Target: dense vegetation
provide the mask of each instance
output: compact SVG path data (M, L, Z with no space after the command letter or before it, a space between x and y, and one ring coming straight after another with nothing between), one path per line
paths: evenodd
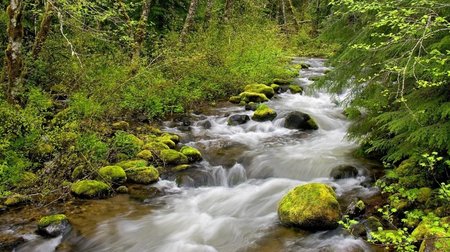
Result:
M70 181L74 170L79 167L99 167L135 156L139 148L135 148L133 134L112 130L112 123L122 120L131 122L136 134L156 130L150 127L142 129L143 125L153 124L166 117L190 112L205 104L211 105L238 92L248 83L269 83L276 78L288 79L297 73L288 64L292 55L327 56L335 68L318 85L336 93L349 92L350 96L344 105L346 114L353 122L348 135L361 143L360 155L383 161L388 170L386 176L377 182L390 200L379 210L388 227L396 232L373 234L374 242L390 245L399 250L414 251L425 237L412 235L420 221L427 223L428 235L447 237L450 227L440 219L450 214L450 121L450 5L447 0L333 0L329 1L285 0L206 0L76 1L68 0L26 1L13 0L0 3L0 30L0 49L5 52L5 59L0 61L2 90L0 94L0 197L9 196L14 190L29 194L38 192L45 195L60 189L61 181Z

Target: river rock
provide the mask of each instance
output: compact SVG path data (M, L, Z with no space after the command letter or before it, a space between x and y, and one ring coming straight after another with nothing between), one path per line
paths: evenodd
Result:
M167 145L161 142L155 141L153 142L148 143L143 146L143 149L148 150L150 150L153 154L158 155L159 155L162 150L170 149Z
M269 101L269 100L266 95L262 94L263 93L249 92L242 92L239 96L241 100L242 101L247 102L245 103L252 102L259 103Z
M245 105L245 110L249 110L254 111L258 108L259 104L257 103L251 102Z
M288 79L274 79L273 82L274 84L281 85L288 85L292 83L292 80Z
M180 152L186 156L188 158L189 162L193 162L200 161L202 160L202 156L200 152L200 151L193 147L189 146L183 146L180 150Z
M127 180L130 182L140 184L150 184L159 180L159 173L157 169L152 166L144 167L134 167L124 170L127 175Z
M261 121L270 121L276 118L277 114L276 112L265 104L261 104L254 113L252 117L252 120L263 122Z
M165 150L161 151L159 158L166 164L173 165L185 164L188 163L188 158L183 154L175 150L168 149L170 150Z
M153 159L153 155L151 151L149 150L143 150L139 152L136 156L137 158L147 160L151 160Z
M244 90L247 92L251 92L264 94L269 99L273 97L275 93L274 89L272 87L262 84L252 84L245 86Z
M305 229L312 230L324 230L337 228L341 216L340 211L340 206L336 198L335 193L331 187L325 184L319 183L311 183L304 185L298 186L288 192L280 201L278 207L278 215L282 224L290 226L294 226Z
M125 172L122 167L118 166L106 166L101 168L97 171L101 179L104 179L115 184L121 184L126 181L126 176Z
M289 129L308 130L315 130L319 129L315 121L308 114L297 111L293 112L291 112L286 116L285 121L284 127Z
M232 126L241 125L239 124L244 124L250 120L250 117L247 115L233 115L229 117L227 121L228 125Z
M200 122L197 124L205 129L210 129L212 126L211 122L208 120L204 120L206 121Z
M358 169L350 165L342 165L334 168L333 169L330 174L330 177L337 180L337 179L352 178L357 177L358 173Z
M312 66L310 64L306 63L300 63L301 68L304 69L308 69Z
M110 195L110 186L107 184L103 182L95 180L81 180L76 182L71 185L71 193L76 196L83 198L102 198L106 197Z
M27 196L19 194L14 194L9 196L8 196L6 200L5 200L3 204L8 207L18 206L21 205L25 204L31 200L31 198Z
M64 214L55 214L57 215L52 215L43 217L39 220L38 225L37 233L44 236L51 237L56 237L63 234L67 233L70 229L70 224L67 218Z
M355 199L357 200L353 200L348 206L345 212L345 214L351 216L349 217L354 217L362 214L364 211L366 207L365 203L361 200L359 200Z
M303 88L298 85L294 84L290 85L289 84L288 88L292 94L302 94L303 92Z

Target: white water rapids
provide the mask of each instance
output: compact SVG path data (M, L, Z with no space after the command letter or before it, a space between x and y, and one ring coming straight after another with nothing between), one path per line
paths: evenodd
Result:
M237 106L218 109L216 115L199 117L192 127L189 138L196 140L186 144L198 147L203 153L211 152L199 166L198 170L208 174L208 182L199 187L178 186L173 180L162 180L156 185L169 193L150 202L158 207L142 217L132 218L125 215L99 223L91 236L85 238L72 248L77 251L130 251L134 252L149 251L185 252L220 251L371 251L370 247L363 241L345 234L341 229L314 233L297 232L280 226L276 213L278 202L287 191L295 186L313 181L319 181L329 184L335 189L338 197L350 192L359 197L370 195L374 190L362 186L365 165L351 156L352 151L356 148L355 144L345 139L348 123L342 113L342 109L333 102L340 97L334 97L322 91L309 92L303 95L286 93L278 95L267 104L279 114L273 122L258 122L250 121L240 126L227 126L227 114L253 114ZM309 114L319 124L319 130L303 132L283 128L285 114L293 111L300 111ZM323 75L326 68L322 59L295 59L312 65L309 69L301 70L297 82L306 88L311 82L309 78ZM329 178L331 170L340 165L352 165L360 169L360 177L336 180ZM207 158L214 157L214 151L223 151L223 159L236 158L236 162L228 167L213 162ZM210 129L204 129L201 125L207 119L211 124ZM226 152L229 146L238 146L232 154Z

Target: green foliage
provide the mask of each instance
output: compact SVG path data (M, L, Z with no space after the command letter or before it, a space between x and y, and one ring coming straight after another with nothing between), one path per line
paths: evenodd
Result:
M354 225L358 224L359 222L356 220L349 218L349 216L348 215L344 215L342 219L343 220L338 221L338 225L339 224L346 230L352 234L353 232Z
M131 134L121 131L117 131L115 135L112 140L112 147L116 152L125 154L129 157L134 157L139 151L143 145L144 144L142 140Z
M389 249L391 247L395 249L395 251L399 251L412 252L417 251L414 243L417 241L412 237L410 235L407 229L389 230L383 230L381 227L378 231L370 233L371 237L369 241L373 243L380 243L386 246L386 249Z
M109 146L99 138L97 134L91 133L87 133L80 136L76 141L75 150L90 160L94 162L105 160L107 158L109 150Z

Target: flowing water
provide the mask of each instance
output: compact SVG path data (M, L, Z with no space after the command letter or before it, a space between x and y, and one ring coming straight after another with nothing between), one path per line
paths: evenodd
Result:
M322 91L312 91L306 87L312 83L311 78L323 75L327 69L322 59L308 59L296 58L294 62L305 62L311 65L310 69L301 70L297 82L309 91L304 95L285 93L278 95L267 104L278 112L277 118L271 122L258 122L250 121L240 126L227 126L227 116L231 114L253 114L235 105L215 109L208 115L192 115L196 118L189 132L182 132L170 126L165 129L179 134L186 140L185 144L194 146L201 150L205 159L193 169L163 179L155 185L165 195L137 203L127 198L108 206L114 212L114 206L128 204L121 214L108 215L108 208L95 210L108 216L100 219L92 219L74 224L75 229L85 229L67 238L61 251L238 251L372 251L363 240L348 235L341 229L312 233L286 228L280 225L277 218L277 203L288 190L298 185L314 181L318 181L332 185L342 203L356 197L363 198L372 196L376 190L362 186L366 180L367 164L352 157L351 153L357 147L354 143L345 139L348 124L338 104L343 97L334 97ZM284 117L291 111L299 111L310 114L319 125L319 130L301 132L284 128ZM58 237L44 242L36 239L15 251L52 251L62 240ZM359 169L359 177L337 180L329 178L331 170L340 165L352 165ZM203 127L208 120L209 127Z

